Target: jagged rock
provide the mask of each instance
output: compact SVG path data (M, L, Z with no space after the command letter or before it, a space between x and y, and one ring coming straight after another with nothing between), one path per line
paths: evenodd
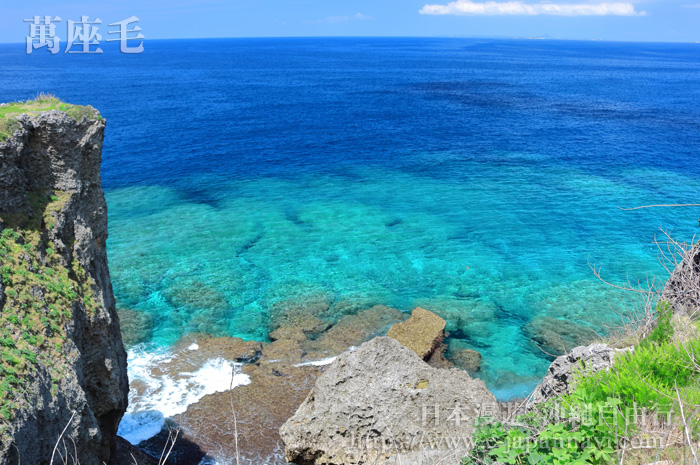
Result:
M687 258L680 263L674 270L666 283L662 292L660 300L665 300L670 303L675 313L679 313L689 315L695 314L700 308L700 242L697 242L689 253Z
M576 373L594 373L612 367L615 357L633 349L616 349L599 343L586 346L576 347L569 353L556 358L549 367L548 372L542 381L535 389L528 399L528 407L533 407L553 397L564 395L568 393Z
M117 437L115 452L112 458L112 463L120 465L125 464L140 465L158 465L158 460L144 452L121 437Z
M284 443L286 459L301 465L338 465L404 463L413 465L432 464L443 458L457 464L468 448L465 441L471 437L474 420L485 406L494 407L497 401L481 380L473 379L464 371L455 369L436 369L426 364L415 352L389 337L378 337L338 357L317 380L314 388L296 412L279 430Z
M50 330L41 326L20 330L8 319L1 323L19 347L29 344L37 358L25 360L21 377L22 388L6 392L2 400L21 407L13 411L9 420L5 411L0 441L0 464L47 464L62 430L66 428L63 438L75 457L71 460L87 465L109 462L115 444L117 427L126 408L128 387L126 361L109 273L106 253L107 225L106 204L100 178L100 165L105 122L93 108L64 105L79 114L78 121L65 112L51 111L18 117L12 135L0 145L0 229L13 229L28 248L23 256L3 256L3 264L23 269L12 276L13 297L8 297L9 286L5 286L5 298L0 304L0 317L21 313L30 318L51 318ZM44 344L24 335L22 331L42 331ZM21 304L22 293L28 291L32 297L31 307ZM37 273L47 278L38 281Z
M418 354L422 359L427 360L432 354L441 344L444 337L444 332L446 324L445 320L430 311L418 307L413 310L411 317L407 321L396 324L389 329L387 336L391 337Z

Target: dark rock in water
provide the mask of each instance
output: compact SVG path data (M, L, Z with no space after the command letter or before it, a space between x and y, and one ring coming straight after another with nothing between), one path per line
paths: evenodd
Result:
M455 366L459 368L467 371L470 373L480 372L482 355L477 351L470 349L461 349L451 353L450 359Z
M550 366L547 374L528 399L528 407L533 407L553 397L567 394L576 374L585 373L593 373L613 367L614 358L633 349L615 349L603 344L593 344L588 346L575 347L570 353L558 357Z
M140 443L137 450L141 451L143 457L148 465L148 457L156 459L149 463L159 464L161 457L168 459L161 464L164 465L199 465L207 455L198 444L191 441L178 425L170 421L168 426L163 428L160 433ZM122 462L113 462L117 465L145 465L139 461L135 464L133 459Z
M117 437L115 451L111 459L113 464L118 465L158 465L158 459L152 456L120 437ZM157 456L160 457L160 452Z
M402 463L414 465L433 465L441 460L445 463L457 463L466 452L473 428L473 422L484 408L496 408L496 399L486 388L483 381L470 378L465 371L454 369L447 370L430 367L413 351L389 337L378 337L362 345L358 349L343 354L324 370L305 401L280 429L287 460L303 465L314 464L334 464L338 465Z
M4 238L24 247L22 255L11 253L2 256L3 265L10 267L11 285L6 280L0 311L0 328L10 334L14 342L1 348L3 359L14 351L22 355L23 361L14 367L20 371L16 388L3 390L3 427L0 433L0 464L45 464L50 461L54 446L65 428L60 444L77 453L76 462L86 465L108 463L115 446L117 427L126 408L128 387L126 361L107 262L107 208L101 184L100 167L105 121L94 108L60 104L67 112L53 110L16 118L13 135L0 143L0 225ZM26 319L33 324L17 323Z
M586 327L566 320L549 317L536 317L529 323L524 328L526 332L547 354L558 355L566 353L573 348L589 342L596 337L595 333Z
M430 311L418 307L413 310L411 317L407 321L393 325L386 335L391 337L418 354L420 358L427 360L437 348L439 348L444 337L444 332L446 324L445 320Z
M690 315L696 314L700 308L700 242L697 242L683 261L675 268L665 285L660 300L665 300L670 303L675 313Z

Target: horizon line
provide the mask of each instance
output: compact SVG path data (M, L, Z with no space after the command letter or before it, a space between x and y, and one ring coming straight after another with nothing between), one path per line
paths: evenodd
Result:
M486 40L528 40L551 41L586 42L613 43L667 44L700 44L700 40L692 41L671 41L649 40L628 40L606 39L584 38L565 38L545 36L494 36L428 35L423 36L417 35L313 35L307 36L303 35L292 35L288 36L239 36L217 37L183 37L144 39L144 41L208 40L234 40L257 39L390 39L394 38L399 39L463 39ZM27 42L0 42L0 45L18 45L25 46Z

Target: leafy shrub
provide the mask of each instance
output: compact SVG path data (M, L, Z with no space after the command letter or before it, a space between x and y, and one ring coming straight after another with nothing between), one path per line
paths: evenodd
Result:
M553 419L549 414L559 409L552 409L553 402L549 402L539 407L538 411L519 416L515 426L507 426L489 419L478 419L473 439L473 448L469 456L462 459L461 465L478 465L496 462L512 465L536 464L555 465L580 465L591 464L595 465L608 463L614 454L618 432L614 426L622 423L618 399L610 398L603 405L607 408L590 409L582 404L569 404L569 414ZM587 410L591 415L580 415Z
M490 419L478 419L473 437L473 448L469 456L462 459L462 465L489 464L495 462L520 465L531 464L563 465L604 464L612 461L620 440L635 433L635 424L625 417L637 408L646 408L664 415L678 408L676 400L678 390L684 402L700 406L700 374L696 360L700 360L700 342L697 338L683 343L674 340L674 330L671 320L673 312L667 302L660 302L657 308L657 327L631 352L617 357L611 369L592 374L584 372L575 379L572 393L561 399L552 399L538 406L535 411L519 416L514 424L506 425ZM694 433L700 430L700 420L692 424Z
M662 330L656 339L646 338L633 352L620 357L610 370L585 376L575 382L575 391L568 397L585 402L600 402L610 397L618 397L625 405L635 403L642 407L653 408L667 412L672 406L676 397L675 388L687 388L697 382L699 375L692 360L700 354L700 341L694 340L684 344L669 342L658 344L654 340L666 340Z
M644 343L648 343L665 344L671 341L674 334L674 329L671 320L673 314L673 310L667 301L660 301L657 305L656 309L657 313L657 325L653 332L644 340Z

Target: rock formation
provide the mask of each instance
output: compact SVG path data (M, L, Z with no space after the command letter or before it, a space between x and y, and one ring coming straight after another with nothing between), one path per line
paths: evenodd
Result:
M429 366L415 352L389 337L379 337L361 345L357 350L343 353L319 376L313 389L299 409L280 429L287 459L301 465L320 464L350 465L362 463L409 463L413 465L432 464L444 459L446 463L457 463L467 451L474 421L484 409L493 409L497 400L486 388L483 381L470 378L466 372L456 369L439 369Z
M0 365L0 464L46 464L50 462L54 445L60 443L54 463L59 463L64 441L74 458L67 458L68 462L95 465L108 462L115 445L117 427L126 407L128 390L126 362L109 274L105 244L107 237L106 204L101 186L100 165L105 122L96 110L89 107L76 107L57 102L56 106L67 111L49 111L15 117L9 138L0 141L0 264L2 287L0 303L0 350L3 356Z
M568 393L576 375L584 373L588 374L597 372L612 367L615 356L633 349L615 349L603 344L598 343L587 346L576 347L569 353L556 358L549 367L547 374L528 399L528 407L533 407L553 397L564 395Z
M396 324L389 329L387 336L397 340L403 345L414 351L424 360L429 359L437 349L441 346L444 336L446 321L437 315L427 310L418 307L413 310L411 317L407 321Z

